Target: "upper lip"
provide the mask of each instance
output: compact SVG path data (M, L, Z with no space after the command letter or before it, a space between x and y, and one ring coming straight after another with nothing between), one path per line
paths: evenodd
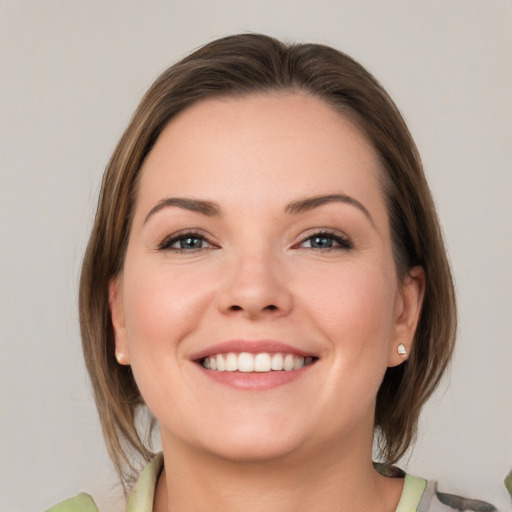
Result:
M282 353L305 357L317 357L317 354L303 350L288 344L278 341L269 339L255 340L230 340L218 343L210 346L191 355L190 360L199 360L212 355L228 353L232 352L237 353L245 352L250 353Z

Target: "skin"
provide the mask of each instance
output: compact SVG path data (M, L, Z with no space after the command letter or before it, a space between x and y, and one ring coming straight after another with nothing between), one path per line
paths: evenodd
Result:
M380 476L372 468L371 455L376 394L387 367L402 363L396 347L402 342L409 352L421 307L425 279L420 268L414 268L402 283L397 279L390 238L389 221L379 181L380 167L374 150L356 126L317 98L289 93L204 101L185 110L165 128L143 165L124 269L110 287L110 298L117 353L123 364L130 364L143 397L160 424L165 468L157 488L154 510L291 511L395 510L404 481ZM214 380L190 357L214 344L232 339L281 341L319 358L294 381L267 389L241 389ZM214 201L222 210L222 215L207 215L178 206L154 207L169 197ZM286 206L305 197L344 193L354 202L330 201L301 213L286 213ZM203 237L196 249L181 249L179 240L162 250L162 240L192 228ZM315 247L313 235L328 231L323 240L330 248ZM332 236L349 241L339 243Z

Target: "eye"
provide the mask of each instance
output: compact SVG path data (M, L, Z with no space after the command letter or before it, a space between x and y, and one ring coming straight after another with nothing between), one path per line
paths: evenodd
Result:
M345 249L352 249L352 244L348 238L340 234L328 232L318 232L302 240L299 247L310 249L328 250Z
M181 232L183 233L173 234L164 239L158 246L158 250L171 250L177 252L193 252L215 247L209 242L204 234L195 232Z

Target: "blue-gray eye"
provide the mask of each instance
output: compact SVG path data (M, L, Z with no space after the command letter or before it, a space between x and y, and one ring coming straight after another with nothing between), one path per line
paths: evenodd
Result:
M186 249L199 249L203 247L204 239L197 237L185 237L187 238L182 238L170 246L176 248L188 250ZM174 246L179 245L176 247Z
M312 248L319 248L323 249L328 248L332 248L334 242L332 238L327 236L314 236L309 239L311 249Z
M352 244L349 239L337 234L329 233L317 233L303 240L300 245L301 247L309 249L318 249L322 250L337 249L348 249L352 248Z
M192 232L186 232L180 234L172 235L163 240L158 246L158 250L171 250L177 252L187 252L198 251L204 249L212 248L212 244L201 234L197 234Z

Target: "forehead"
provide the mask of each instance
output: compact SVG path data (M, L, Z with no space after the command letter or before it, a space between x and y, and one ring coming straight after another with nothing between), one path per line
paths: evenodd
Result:
M163 131L144 163L140 177L138 202L155 201L164 194L200 196L205 199L230 202L240 208L252 203L266 206L270 198L283 203L300 196L338 192L352 194L372 202L381 197L379 178L381 171L377 154L365 136L352 121L335 110L324 101L307 95L286 93L252 95L242 98L214 99L205 100L190 107L174 118Z

